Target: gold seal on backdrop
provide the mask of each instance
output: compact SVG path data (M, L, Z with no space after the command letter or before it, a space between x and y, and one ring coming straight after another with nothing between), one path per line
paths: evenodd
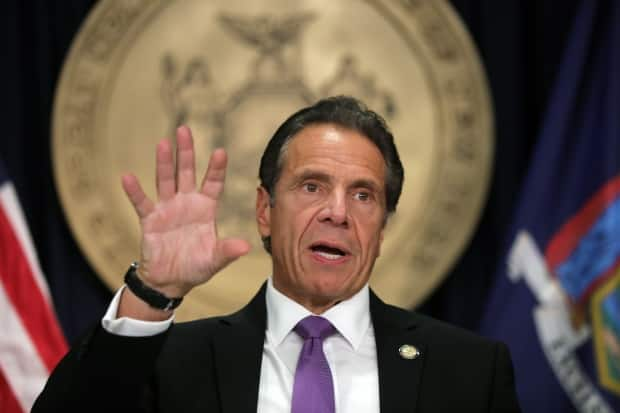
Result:
M53 123L53 159L56 182L68 221L90 263L111 288L119 288L128 265L139 256L139 222L119 183L122 172L134 171L154 198L155 145L163 136L172 136L176 125L187 124L193 129L197 151L197 167L202 175L211 149L224 146L229 152L228 178L218 221L221 236L244 236L254 245L252 252L191 293L178 311L179 320L233 311L247 301L270 273L270 261L260 244L254 217L255 192L260 154L277 126L291 113L328 95L347 94L358 97L386 118L395 136L406 173L404 191L396 213L389 222L381 256L376 265L371 284L385 300L409 308L427 295L440 281L465 247L477 222L489 180L493 148L492 116L486 83L476 51L457 16L444 1L400 0L312 0L292 2L288 0L210 0L159 1L151 0L101 1L89 16L75 40L65 64L56 96Z

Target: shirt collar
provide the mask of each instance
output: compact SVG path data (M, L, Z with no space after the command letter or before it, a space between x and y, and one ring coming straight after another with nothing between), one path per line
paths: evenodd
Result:
M329 320L336 329L347 341L356 352L371 324L369 306L369 288L367 284L350 298L341 302L327 310L321 316ZM269 276L266 292L267 320L267 331L276 346L280 345L285 338L293 329L298 322L307 316L312 315L310 311L298 303L283 294L273 286L272 278Z

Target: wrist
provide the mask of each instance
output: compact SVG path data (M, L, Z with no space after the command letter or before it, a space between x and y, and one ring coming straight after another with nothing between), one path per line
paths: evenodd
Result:
M135 320L150 322L159 322L169 320L174 313L174 310L163 310L154 308L138 297L126 286L122 290L116 313L113 317L117 319L122 318L129 318Z
M182 302L184 294L181 294L180 291L172 291L168 289L154 287L144 281L138 271L140 267L138 263L133 262L125 275L125 284L132 293L151 307L158 310L166 311L170 311L176 308Z
M161 293L167 297L183 297L188 294L192 287L190 286L182 285L178 283L164 283L155 281L158 277L154 276L152 277L149 271L148 265L141 261L132 263L132 266L134 266L135 272L144 285Z

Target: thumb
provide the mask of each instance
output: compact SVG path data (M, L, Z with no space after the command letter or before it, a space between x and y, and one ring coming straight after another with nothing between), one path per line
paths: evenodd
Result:
M218 241L216 248L215 266L219 272L222 269L240 257L247 254L251 249L250 245L246 240L240 239L223 239Z

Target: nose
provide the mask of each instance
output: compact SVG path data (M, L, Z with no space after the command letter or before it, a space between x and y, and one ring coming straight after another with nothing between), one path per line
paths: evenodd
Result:
M344 191L332 191L326 199L326 201L318 216L319 222L328 222L334 225L348 227L348 208L346 195Z

